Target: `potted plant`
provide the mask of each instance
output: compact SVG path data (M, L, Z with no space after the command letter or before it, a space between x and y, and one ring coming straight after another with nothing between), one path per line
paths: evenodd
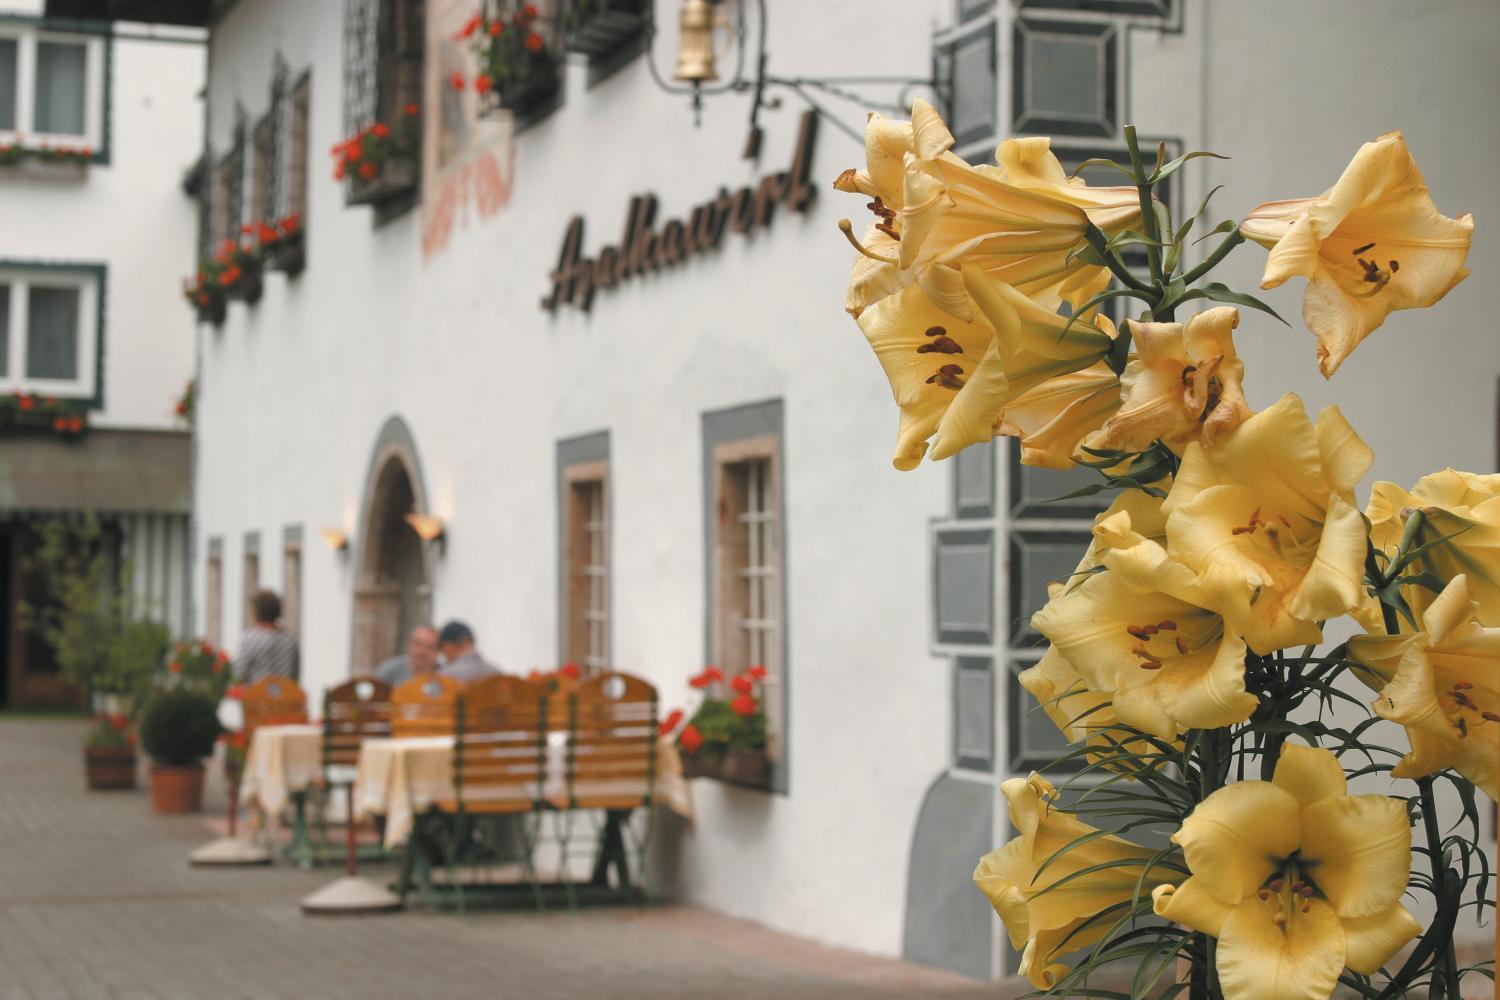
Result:
M643 33L650 23L652 8L651 0L574 0L563 13L562 26L569 50L586 55L592 60L607 56Z
M87 787L91 790L115 790L134 789L136 782L136 763L135 736L130 730L129 718L122 714L102 714L97 717L85 740L85 770Z
M157 692L147 707L140 726L140 743L151 758L150 785L153 808L159 813L169 814L198 812L201 807L204 770L203 759L211 754L221 729L217 716L215 700L203 692L187 687L175 687Z
M676 736L685 777L710 777L733 784L762 788L769 786L772 764L768 750L768 733L761 692L766 673L763 666L753 666L728 682L726 692L724 674L718 667L710 666L690 680L690 686L705 693L696 710ZM672 712L662 724L663 735L669 735L684 713Z
M216 259L221 268L216 279L226 298L245 302L252 305L258 302L262 296L264 288L264 263L259 247L248 243L225 240Z
M185 688L203 693L216 703L224 698L232 682L232 668L228 652L200 639L176 642L166 668L167 677L160 686Z
M492 18L484 11L475 14L464 26L459 38L470 42L478 67L472 85L488 110L507 110L522 118L540 109L554 97L560 86L559 60L540 32L540 14L535 4L524 3L509 17ZM464 75L455 73L451 81L453 88L461 90L465 85Z
M331 150L334 160L333 179L348 182L346 204L380 204L415 190L418 178L417 155L418 147L419 106L408 102L398 122L376 121L361 129L354 135L334 145Z
M87 412L79 401L37 396L31 393L14 392L8 396L0 396L0 432L49 432L66 437L80 435L87 427Z

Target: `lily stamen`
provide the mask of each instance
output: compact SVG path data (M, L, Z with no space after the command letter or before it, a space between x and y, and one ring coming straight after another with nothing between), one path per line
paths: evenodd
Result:
M863 256L881 263L899 266L899 261L894 258L882 256L871 251L861 244L854 235L851 221L847 219L840 219L839 227L853 247Z

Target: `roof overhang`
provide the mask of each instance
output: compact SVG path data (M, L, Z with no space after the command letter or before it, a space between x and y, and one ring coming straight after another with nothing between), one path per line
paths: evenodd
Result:
M215 9L225 5L215 0L45 0L45 16L51 18L115 22L119 21L203 28L208 26Z
M0 520L7 514L25 512L190 513L192 501L192 439L183 432L94 429L76 439L45 436L7 438L0 448Z

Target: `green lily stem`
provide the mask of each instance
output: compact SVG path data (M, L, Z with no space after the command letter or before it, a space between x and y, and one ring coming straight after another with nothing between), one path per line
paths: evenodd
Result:
M1181 281L1186 286L1190 286L1213 270L1220 263L1237 247L1245 242L1247 238L1237 226L1226 237L1200 264L1182 276Z
M1422 816L1431 865L1434 891L1445 884L1445 868L1442 847L1442 838L1438 823L1434 791L1434 777L1428 776L1418 780ZM1429 996L1432 1000L1461 1000L1454 943L1450 934L1434 961Z
M1135 177L1142 218L1142 230L1150 241L1145 247L1153 281L1162 286L1167 282L1163 271L1160 247L1161 238L1153 205L1152 185L1146 173L1138 145L1134 126L1127 126L1124 130L1130 160Z
M1158 290L1138 279L1125 264L1108 246L1108 237L1091 223L1085 231L1085 239L1093 249L1097 251L1111 274L1125 286L1135 291L1155 296Z

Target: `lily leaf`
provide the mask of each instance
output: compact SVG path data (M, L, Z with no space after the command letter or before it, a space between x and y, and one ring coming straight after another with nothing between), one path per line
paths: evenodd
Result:
M1227 161L1230 157L1207 151L1192 151L1171 161L1156 170L1148 180L1148 183L1157 183L1169 177L1191 160L1203 157L1210 157Z
M1178 299L1169 303L1169 307L1174 307L1188 301L1204 299L1251 308L1269 314L1285 325L1290 326L1271 306L1250 295L1234 291L1221 283L1214 282L1191 289L1185 293Z

